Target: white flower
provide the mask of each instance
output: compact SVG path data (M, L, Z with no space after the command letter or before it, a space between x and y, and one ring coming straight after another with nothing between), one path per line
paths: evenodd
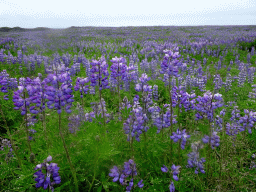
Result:
M24 90L24 86L18 86L18 89L22 91Z
M222 97L222 94L217 93L213 96L218 97Z

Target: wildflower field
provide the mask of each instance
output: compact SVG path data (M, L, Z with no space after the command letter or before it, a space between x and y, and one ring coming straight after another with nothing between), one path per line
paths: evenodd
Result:
M108 192L137 191L180 192L221 191L255 191L256 187L256 110L256 82L255 78L256 60L256 26L209 26L163 27L152 27L73 27L65 29L53 29L19 32L0 32L0 191L8 192L43 191Z

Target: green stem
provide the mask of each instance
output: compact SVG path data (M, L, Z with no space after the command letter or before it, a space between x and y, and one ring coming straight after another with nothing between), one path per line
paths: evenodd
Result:
M61 114L59 114L59 133L61 137L63 144L66 154L66 156L68 160L71 170L74 180L75 184L76 191L79 192L77 177L76 176L76 172L72 164L70 157L65 141L61 128Z
M30 152L31 154L32 152L32 151L29 138L29 133L27 123L28 122L27 117L27 111L26 100L25 93L23 90L24 103L26 112L25 110L25 125L27 137L27 141Z
M179 144L178 153L179 162L176 164L180 164L181 162L181 157L180 153L181 149L181 140L179 140Z
M172 104L172 100L171 85L171 78L169 74L169 89L170 105L170 114L171 112L170 119L170 128L169 130L168 137L170 137L172 132L173 132L172 116L173 110ZM172 165L172 161L173 147L173 143L172 139L170 139L171 144L170 151L170 155L171 163Z
M103 104L101 99L102 97L100 87L101 87L100 84L101 86L100 81L101 83L100 78L100 74L99 76L98 82L99 90L100 103L101 105L102 110L104 125L104 130L103 135L105 138L106 130L106 125L105 114ZM100 66L99 64L99 73L101 71Z
M102 101L101 97L102 99L101 92L99 89L100 102L102 110L103 116L104 126L104 130L103 135L105 138L106 131L106 127L105 114L103 105Z
M134 158L134 154L133 141L134 137L131 136L131 132L129 133L130 135L130 139L129 144L130 142L131 156L133 160ZM132 125L134 121L134 117L135 118L133 113L133 121L130 122L130 125Z
M118 85L117 89L118 87L118 120L120 116L120 102L121 104L120 97L120 88L119 83L120 79L119 81L119 75L118 78L117 82L118 81L117 87ZM118 74L119 72L119 63L118 65Z
M144 141L145 153L147 156L147 141L146 143L147 139L145 131L143 132L144 136Z
M90 192L92 187L95 180L95 175L96 175L95 171L96 173L96 168L94 168L94 173L92 183L90 185L89 192ZM98 146L96 145L97 156L96 154L97 158L96 162L95 160L95 165L97 166L98 159L99 149L98 151Z
M42 123L44 134L47 147L47 149L46 149L49 156L49 141L47 136L46 121L45 109L43 109L43 118ZM44 103L44 100L43 101Z
M210 171L210 165L211 151L211 143L210 140L208 146L207 159L208 163L207 164L208 168L207 169L207 179L211 178L210 177L211 172ZM210 134L209 139L211 139L211 129L210 120L209 120Z
M61 112L59 115L59 133L61 137L63 144L66 154L66 156L68 160L70 167L74 180L75 184L76 192L79 192L78 181L77 182L76 172L72 164L70 157L65 141L62 131L61 126ZM59 100L59 106L61 106L60 99ZM58 83L58 90L59 88L59 81Z

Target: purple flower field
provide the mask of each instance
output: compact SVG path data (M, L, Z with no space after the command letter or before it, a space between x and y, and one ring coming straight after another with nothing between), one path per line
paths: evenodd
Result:
M34 31L14 32L0 32L0 191L105 191L109 192L152 191L188 192L211 191L256 191L256 167L255 163L256 151L256 82L255 78L256 60L256 26L231 26L159 27L73 27L65 29L42 29Z

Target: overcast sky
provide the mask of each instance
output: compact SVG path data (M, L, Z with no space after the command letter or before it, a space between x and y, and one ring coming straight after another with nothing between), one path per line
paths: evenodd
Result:
M40 1L30 0L0 0L0 27L14 27L33 28L38 27L61 28L66 28L72 26L107 26L111 27L130 26L184 26L207 25L256 25L256 0L173 0L156 0L152 1L148 0L75 0L44 0Z

